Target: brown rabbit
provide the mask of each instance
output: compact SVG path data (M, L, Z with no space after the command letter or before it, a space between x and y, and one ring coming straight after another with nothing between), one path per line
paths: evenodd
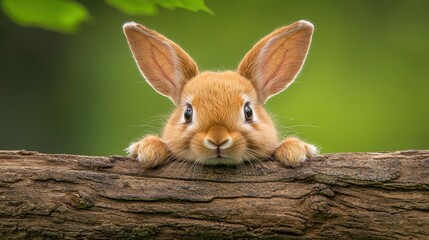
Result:
M191 161L203 164L237 164L258 159L265 159L273 156L279 161L287 166L296 167L318 152L316 147L293 137L287 138L281 142L272 121L262 106L270 97L283 91L294 81L304 62L310 45L314 26L306 21L299 21L275 31L263 38L247 53L239 65L237 71L199 73L197 65L190 56L175 43L158 33L134 22L126 23L123 28L133 55L141 72L150 85L159 93L171 99L177 107L172 113L164 129L162 137L150 135L130 145L127 149L129 156L135 158L149 168L162 164L170 158L185 161Z

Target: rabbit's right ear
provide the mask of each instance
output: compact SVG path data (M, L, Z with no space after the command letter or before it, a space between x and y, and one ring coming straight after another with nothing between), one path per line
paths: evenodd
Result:
M124 24L123 29L135 60L142 74L149 83L157 92L170 98L176 105L179 103L181 91L186 82L198 74L198 67L191 57L175 43L160 34L141 25L133 22Z

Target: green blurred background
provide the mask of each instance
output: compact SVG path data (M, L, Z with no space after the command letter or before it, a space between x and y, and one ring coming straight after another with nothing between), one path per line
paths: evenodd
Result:
M266 106L275 118L280 131L285 134L294 134L320 146L323 152L378 151L409 149L429 149L429 78L429 1L422 0L398 1L388 0L381 1L307 0L297 1L263 0L206 0L206 4L214 13L161 9L156 16L128 16L100 1L85 1L92 16L89 23L83 24L77 32L69 35L32 28L18 27L0 12L0 149L24 149L44 152L101 155L121 154L130 141L148 133L159 133L166 118L173 107L170 101L154 92L138 72L122 32L122 25L127 21L136 21L158 31L181 45L198 63L201 70L218 70L235 69L240 60L256 41L276 28L304 18L315 24L313 42L306 64L296 82L287 90L271 99Z

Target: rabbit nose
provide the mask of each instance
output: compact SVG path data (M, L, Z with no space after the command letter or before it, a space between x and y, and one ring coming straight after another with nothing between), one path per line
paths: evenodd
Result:
M228 148L232 145L233 141L228 131L225 127L219 126L212 126L208 131L203 143L204 143L204 146L210 149L224 149Z
M204 144L207 148L211 149L215 149L219 148L221 149L225 149L229 148L232 144L232 139L230 138L228 138L219 143L220 142L213 141L213 140L206 137L204 140Z

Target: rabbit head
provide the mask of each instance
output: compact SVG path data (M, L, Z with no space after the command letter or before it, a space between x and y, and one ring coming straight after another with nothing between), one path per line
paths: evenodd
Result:
M277 133L273 123L263 106L270 97L281 92L291 84L300 70L305 60L310 44L313 31L313 25L306 21L299 21L276 30L259 41L244 57L238 67L237 71L215 72L207 72L199 73L197 65L188 54L173 42L156 32L136 23L131 22L124 25L124 31L135 60L141 72L150 85L159 93L171 99L176 106L169 119L164 129L162 138L172 155L178 159L206 164L236 164L248 160L266 158L270 156L279 144Z

